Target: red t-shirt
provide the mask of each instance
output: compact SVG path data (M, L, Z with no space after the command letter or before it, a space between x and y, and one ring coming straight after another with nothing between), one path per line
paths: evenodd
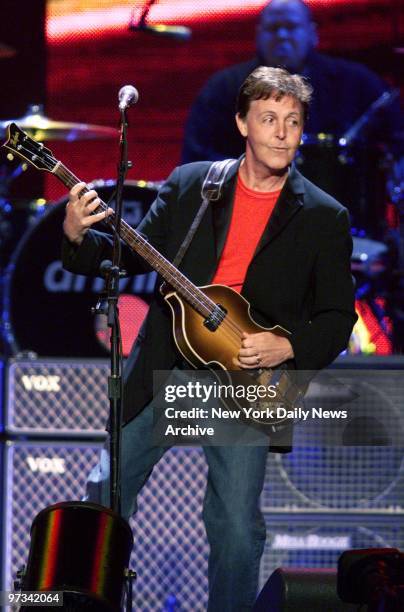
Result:
M222 284L230 287L237 292L241 291L250 262L278 198L281 190L270 192L259 192L246 187L238 173L233 211L229 229L224 248L211 284Z

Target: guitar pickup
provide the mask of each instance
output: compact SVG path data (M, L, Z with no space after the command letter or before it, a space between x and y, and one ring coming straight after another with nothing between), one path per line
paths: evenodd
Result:
M227 311L221 304L217 304L209 316L204 321L204 326L210 331L216 331L224 319L227 313Z

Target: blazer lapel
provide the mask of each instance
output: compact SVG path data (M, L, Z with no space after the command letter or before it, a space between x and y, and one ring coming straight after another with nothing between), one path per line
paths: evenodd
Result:
M254 257L270 242L279 234L303 205L304 186L301 174L292 166L287 180L277 202L254 253Z

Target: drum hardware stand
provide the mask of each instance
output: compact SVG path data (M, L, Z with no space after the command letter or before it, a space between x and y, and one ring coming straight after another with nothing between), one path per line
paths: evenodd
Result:
M136 572L127 568L125 571L125 581L126 601L125 612L132 612L133 588L133 581L136 580L137 576Z
M399 89L393 89L395 90L383 92L368 108L340 138L339 143L341 146L345 146L349 145L358 138L358 136L361 131L371 120L374 114L384 107L389 105L396 99L399 94Z
M26 571L26 567L27 566L23 565L17 570L16 575L16 577L13 583L14 589L19 591L22 587L22 581L25 575Z
M17 166L8 173L2 173L0 184L0 195L7 197L9 196L9 185L23 173L27 170L28 166L27 162L20 162ZM7 153L7 159L10 163L15 159L12 153Z
M394 351L400 354L404 354L404 244L404 183L403 176L404 164L403 160L399 160L397 164L394 163L394 158L390 154L390 167L389 178L387 182L387 190L391 203L397 210L398 225L394 239L396 250L395 264L392 271L393 288L389 297L390 314L393 324L393 341Z
M400 353L404 353L404 309L403 305L404 301L404 199L396 203L398 208L399 218L398 254L397 268L394 272L397 287L396 292L397 297L394 301L396 305L393 309L393 327L394 331L393 336L394 340L395 350Z

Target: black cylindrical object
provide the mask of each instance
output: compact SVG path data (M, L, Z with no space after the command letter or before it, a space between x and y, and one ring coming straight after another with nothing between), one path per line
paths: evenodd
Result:
M118 612L121 608L125 571L128 565L133 542L132 532L127 522L120 516L107 508L93 503L72 501L59 503L43 509L34 519L31 528L31 543L27 567L22 583L23 591L62 591L64 595L64 609L83 610L102 612Z
M300 612L305 610L309 612L357 612L357 606L351 604L343 603L338 597L336 588L337 582L337 571L333 569L278 568L271 575L262 590L253 608L253 612Z

